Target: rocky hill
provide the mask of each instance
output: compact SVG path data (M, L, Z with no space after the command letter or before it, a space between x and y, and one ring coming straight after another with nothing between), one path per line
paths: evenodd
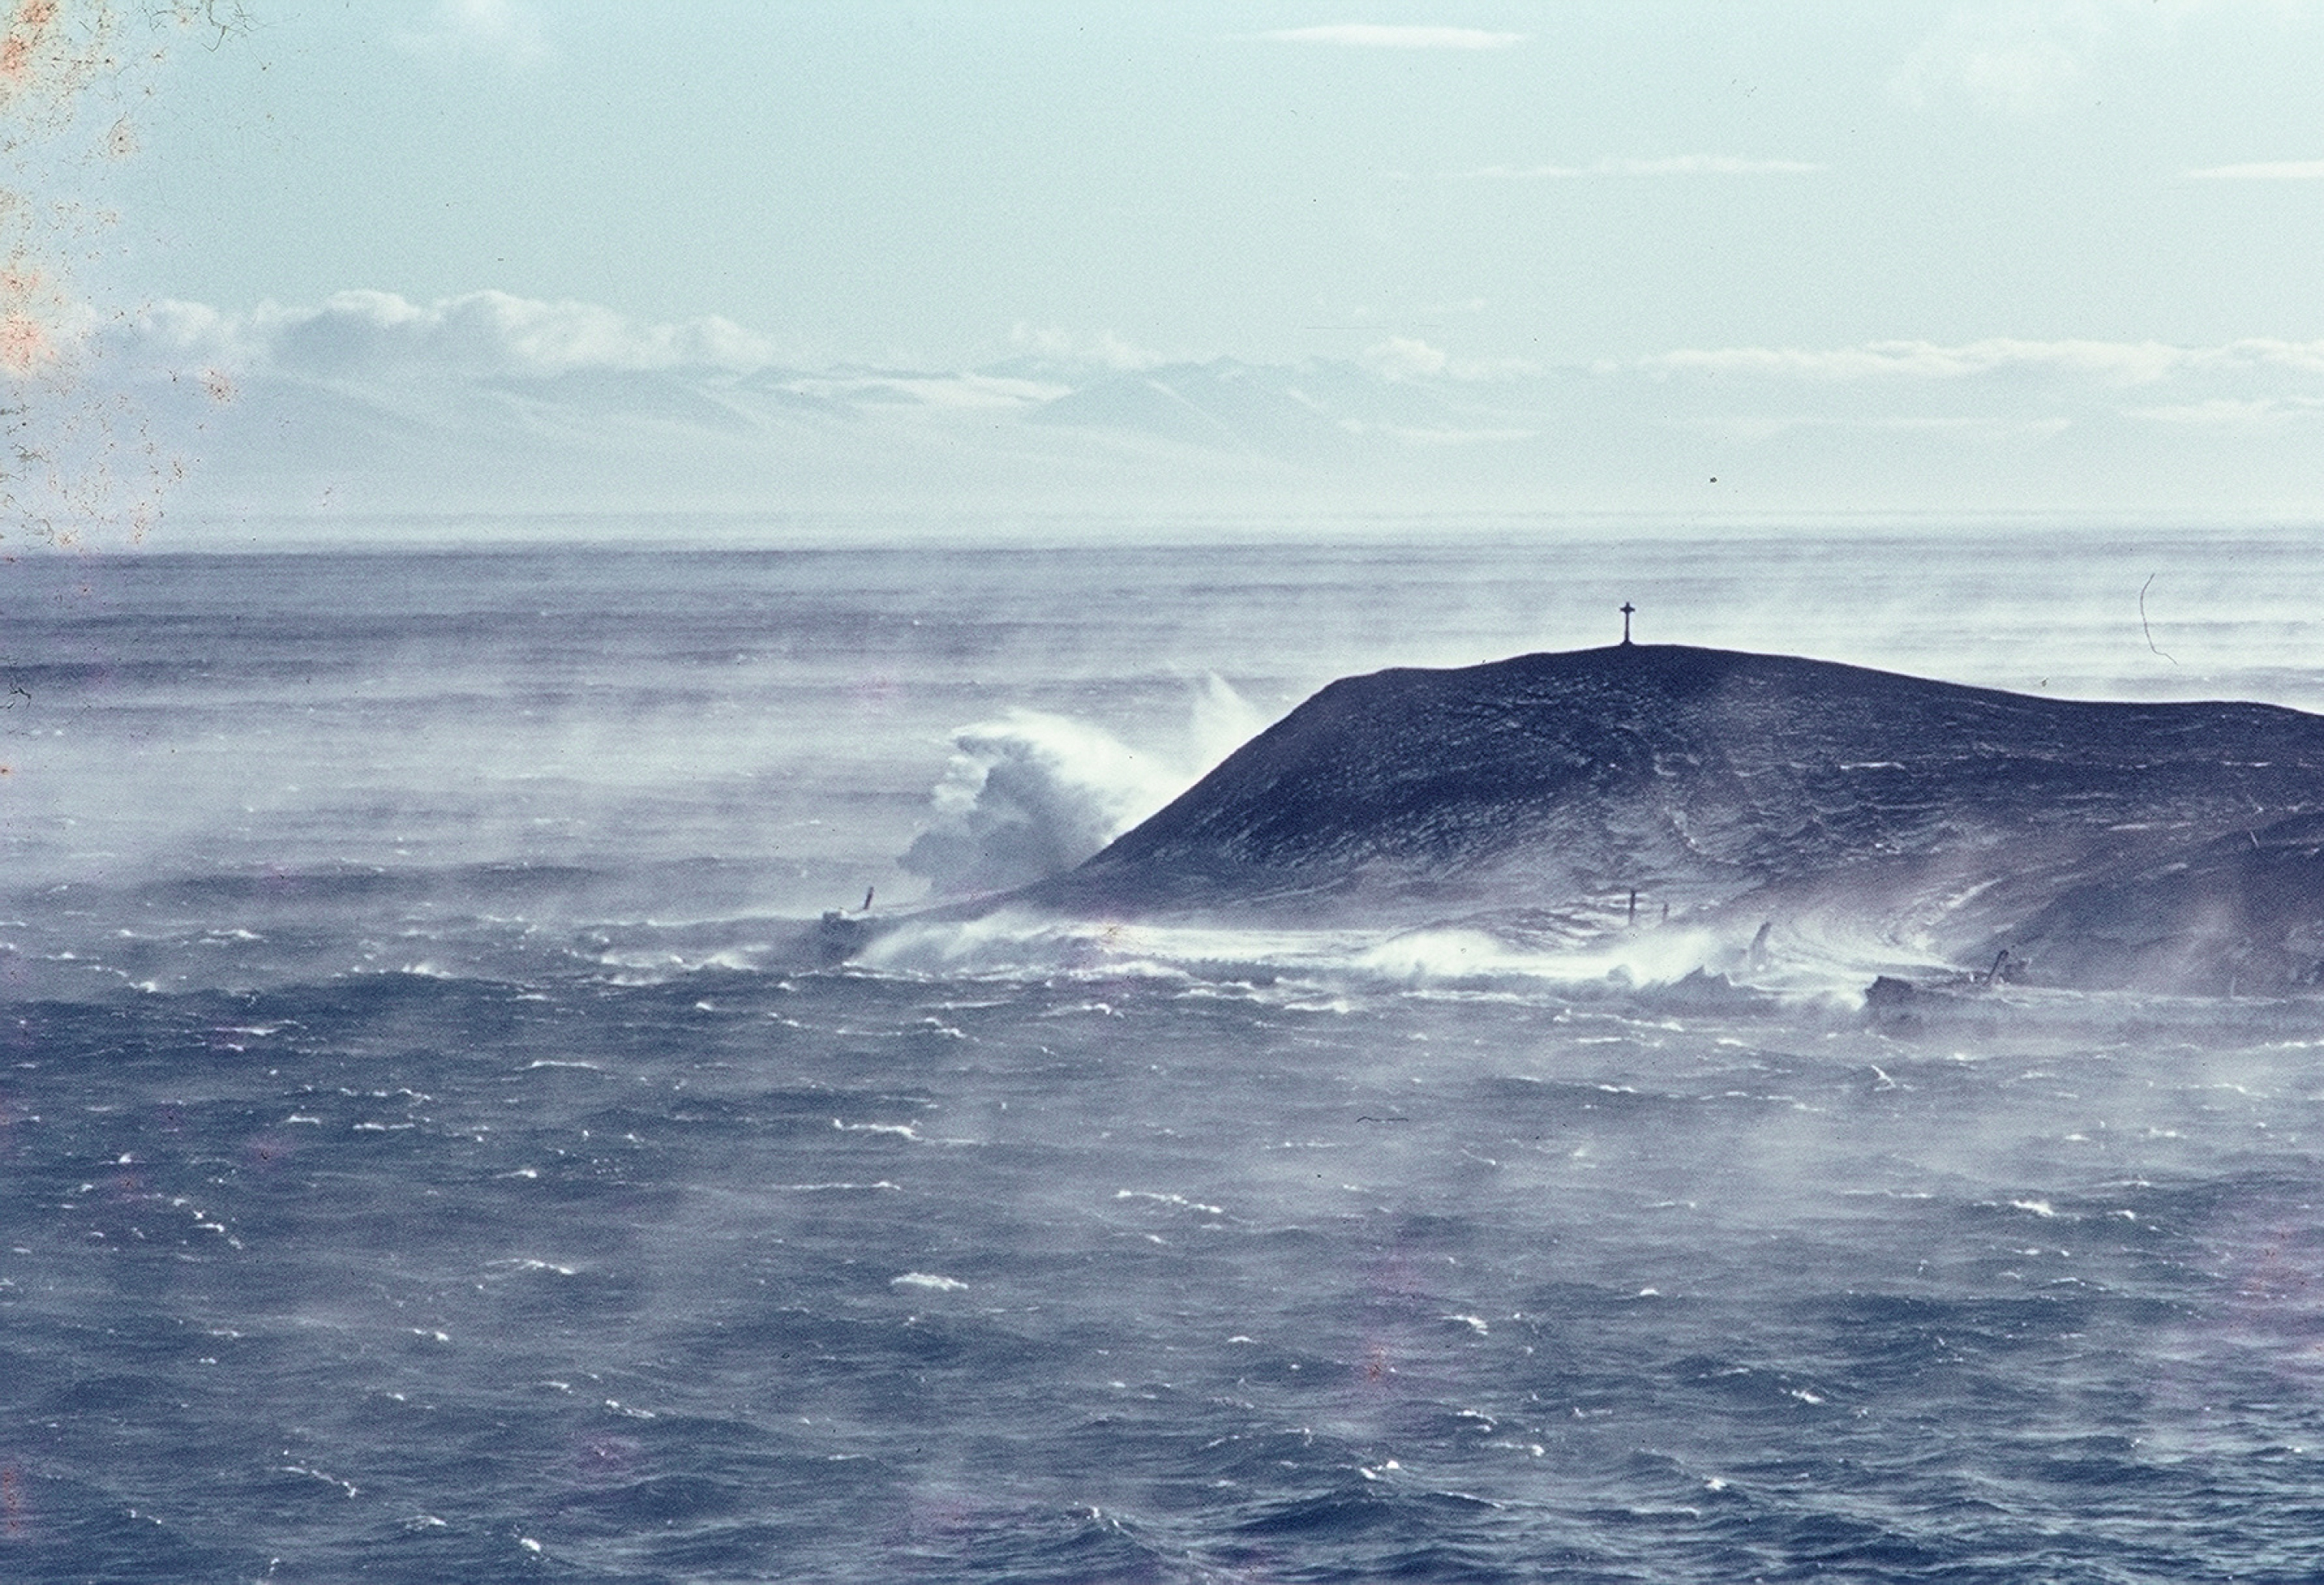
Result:
M1633 928L1664 921L1794 920L1867 932L1935 959L1978 967L2008 946L2032 980L2206 991L2275 988L2314 979L2324 930L2324 717L2246 703L2100 704L2018 695L1803 659L1678 646L1624 645L1443 671L1398 669L1333 682L1177 799L1073 872L1022 894L1025 900L1073 910L1139 915L1228 913L1379 924L1453 917L1550 920L1580 929Z

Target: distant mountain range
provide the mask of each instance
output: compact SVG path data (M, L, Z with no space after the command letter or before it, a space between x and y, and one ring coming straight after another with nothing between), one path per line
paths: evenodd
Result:
M1643 512L1711 519L1804 512L2182 511L2192 516L2324 502L2324 447L2293 443L2324 409L2303 387L2230 399L2212 366L2182 360L2130 373L2028 356L1983 364L1883 354L1846 360L1694 354L1584 366L1463 366L1411 342L1340 360L1155 362L1027 354L966 369L708 361L627 350L604 357L495 342L476 352L451 343L463 321L447 311L408 347L374 323L331 339L305 320L263 338L152 333L85 370L86 403L129 399L153 449L187 465L169 508L195 519L676 511L781 514Z

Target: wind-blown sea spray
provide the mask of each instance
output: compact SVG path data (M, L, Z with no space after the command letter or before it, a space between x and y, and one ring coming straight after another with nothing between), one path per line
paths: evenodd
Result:
M1210 673L1194 693L1182 740L1166 752L1138 749L1101 726L1049 713L1017 708L994 719L959 728L953 736L954 752L931 797L931 821L899 860L904 868L927 879L937 895L973 894L1024 885L1068 870L1160 808L1264 724L1262 717L1222 678Z
M0 728L14 826L0 821L0 1573L12 1580L816 1580L1627 1579L1668 1585L1814 1573L1876 1580L2312 1579L2319 1471L2317 1004L2309 993L2202 997L1987 979L1877 1015L1812 993L1804 960L1844 957L1868 907L1854 885L1796 909L1662 905L1625 807L1698 783L1673 774L1568 792L1622 863L1582 903L1357 908L1327 930L1296 893L1276 913L933 909L893 925L846 963L801 963L775 946L907 845L962 720L990 760L954 812L1023 799L1102 830L1196 767L1217 691L1125 668L1148 652L1286 702L1300 678L1232 645L1289 631L1261 590L1397 588L1401 620L1452 631L1482 554L1443 550L1443 573L1305 545L1253 552L1235 589L1182 557L1150 562L1152 611L1200 614L1220 636L1124 638L1118 558L963 558L940 612L920 553L182 556L16 561ZM1836 848L1786 793L1820 765L1896 802L1900 764L1939 739L1766 757L1781 722L1709 714L1696 742L1762 757L1734 799L1668 805L1775 832L1778 857ZM2160 880L2141 871L2059 922L2255 875L2296 875L2290 837L2236 828ZM1350 710L1406 756L1420 718ZM2196 792L2263 780L2254 766L2206 765ZM1973 907L1950 869L1908 895ZM1838 589L1881 587L1837 561Z

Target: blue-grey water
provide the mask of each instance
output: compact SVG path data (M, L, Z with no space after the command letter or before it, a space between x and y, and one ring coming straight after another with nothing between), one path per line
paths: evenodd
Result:
M1779 648L2031 691L2324 704L2310 618L2324 591L2296 536L2070 543L1896 533L1886 539L1501 540L1418 550L1387 536L1259 547L50 556L0 566L0 1572L10 1580L2313 1580L2324 1565L2324 1006L2003 994L1911 1027L1868 1024L1827 959L1764 999L1704 997L1654 966L1480 959L1452 945L1088 931L974 934L832 969L800 966L788 944L824 908L907 908L946 864L1023 865L1139 812L1335 673L1596 644L1625 597L1655 638Z

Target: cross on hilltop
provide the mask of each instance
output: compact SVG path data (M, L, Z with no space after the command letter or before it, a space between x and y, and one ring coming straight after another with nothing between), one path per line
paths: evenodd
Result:
M1624 627L1621 644L1627 646L1632 644L1631 629L1631 617L1635 608L1626 598L1624 605L1619 608L1624 617Z

